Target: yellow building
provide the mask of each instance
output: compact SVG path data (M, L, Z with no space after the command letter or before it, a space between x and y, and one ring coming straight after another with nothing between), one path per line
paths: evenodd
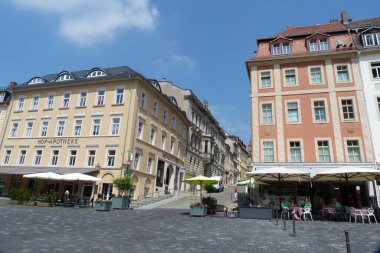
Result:
M162 190L166 187L170 191L183 189L181 182L185 177L184 161L186 156L186 139L189 123L184 112L179 109L174 98L162 94L159 83L153 80L149 80L127 66L111 68L95 68L90 70L71 72L64 71L60 73L44 76L38 76L25 83L13 87L13 95L5 121L0 141L1 166L0 171L0 180L4 186L1 194L7 196L12 188L30 188L38 192L50 190L62 193L69 189L70 194L83 198L92 198L92 185L80 184L73 182L43 182L25 179L21 175L32 173L53 171L62 174L74 172L86 173L102 179L95 193L101 193L105 196L118 193L113 187L113 180L130 172L135 187L133 198L140 198Z

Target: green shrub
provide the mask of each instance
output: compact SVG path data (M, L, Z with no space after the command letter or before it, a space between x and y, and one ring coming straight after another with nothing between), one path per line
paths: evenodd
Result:
M130 189L131 189L132 185L132 180L130 176L126 176L122 178L115 179L113 183L114 185L118 190L118 196L125 196Z
M208 206L211 206L217 204L217 199L209 196L210 197L203 198L202 200L202 204L204 204Z
M207 183L209 184L205 184L204 189L205 189L207 193L211 193L216 192L216 189L212 183Z

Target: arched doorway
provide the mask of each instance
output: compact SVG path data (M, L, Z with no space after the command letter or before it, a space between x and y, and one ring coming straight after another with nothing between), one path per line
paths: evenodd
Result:
M148 196L151 191L151 181L148 177L148 179L146 179L144 189L144 196Z
M113 184L114 178L112 174L108 173L107 173L103 175L102 180L102 188L100 193L101 193L103 199L108 199L111 197L113 189Z
M165 181L165 190L171 188L169 187L173 187L170 184L171 178L173 174L173 169L172 165L169 165L167 168L166 172Z
M133 175L132 178L132 184L133 186L131 190L131 195L132 195L134 199L138 198L138 192L139 192L137 187L138 185L138 177L135 175Z

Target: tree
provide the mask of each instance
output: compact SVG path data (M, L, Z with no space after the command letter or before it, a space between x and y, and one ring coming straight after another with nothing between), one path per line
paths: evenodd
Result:
M122 178L115 179L113 183L114 183L114 185L118 190L119 194L118 195L122 197L125 196L132 187L132 180L130 176L126 176Z

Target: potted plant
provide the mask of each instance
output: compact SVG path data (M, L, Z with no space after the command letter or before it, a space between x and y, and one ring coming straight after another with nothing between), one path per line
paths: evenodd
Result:
M207 204L199 203L192 203L190 206L190 215L193 216L206 216L207 214Z
M102 198L98 198L95 203L95 210L98 211L110 211L112 206L112 201L110 200L103 200Z
M118 196L112 198L112 208L115 209L124 209L128 208L129 201L129 197L127 195L132 186L132 180L130 176L125 176L125 177L114 180L114 185L118 190Z
M22 200L20 200L21 194L20 189L14 188L12 190L11 188L10 195L11 199L6 203L11 204L21 204L22 202Z
M206 205L207 207L207 214L212 214L211 212L212 206L216 205L217 203L217 199L209 196L207 198L203 198L202 200L202 204Z

